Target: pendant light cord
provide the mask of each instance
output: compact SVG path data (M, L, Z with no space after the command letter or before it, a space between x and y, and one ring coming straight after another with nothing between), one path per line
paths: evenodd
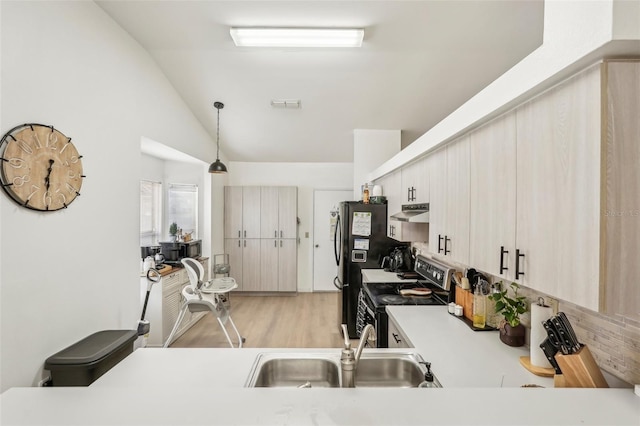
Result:
M216 159L219 160L219 122L219 118L220 108L217 108L217 148Z

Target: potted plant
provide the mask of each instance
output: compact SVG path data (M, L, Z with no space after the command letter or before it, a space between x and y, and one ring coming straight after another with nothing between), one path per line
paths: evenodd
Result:
M169 228L169 233L171 237L171 241L174 242L176 242L178 230L178 227L176 222L172 222Z
M525 313L527 310L526 298L523 296L518 296L519 285L513 281L510 286L514 294L513 298L508 296L508 289L491 294L489 298L495 302L495 312L503 315L504 319L499 326L500 332L500 338L502 342L510 346L523 346L525 342L525 329L520 320L520 315Z

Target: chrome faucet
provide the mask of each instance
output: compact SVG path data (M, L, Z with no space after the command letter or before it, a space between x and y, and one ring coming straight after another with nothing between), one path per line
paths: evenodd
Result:
M355 387L355 374L359 360L365 345L368 341L371 347L375 347L376 334L375 329L371 324L366 325L362 331L360 340L357 348L355 352L351 347L348 331L346 324L342 324L342 331L344 338L344 347L341 354L342 387Z

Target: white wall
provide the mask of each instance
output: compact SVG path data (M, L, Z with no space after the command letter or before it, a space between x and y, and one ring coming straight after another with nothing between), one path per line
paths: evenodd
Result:
M361 185L372 182L367 179L368 173L378 167L390 158L400 152L401 148L401 130L356 129L353 131L354 137L354 159L353 168L354 180L353 184L354 188L354 199L359 200L362 194L361 189Z
M92 2L52 2L1 2L2 66L0 128L3 133L19 123L36 122L53 125L72 138L81 154L86 175L80 197L66 210L45 214L22 209L0 193L0 249L2 253L0 275L1 307L0 364L1 390L16 386L30 386L40 380L43 363L47 357L96 331L107 329L133 329L139 314L139 185L141 162L140 137L147 137L206 161L215 159L215 144L192 114L147 53Z
M232 162L229 166L229 185L238 186L298 186L298 216L301 222L298 231L300 242L298 249L298 292L312 292L313 278L313 193L314 189L351 189L353 184L353 163L258 163ZM305 237L308 231L309 237Z

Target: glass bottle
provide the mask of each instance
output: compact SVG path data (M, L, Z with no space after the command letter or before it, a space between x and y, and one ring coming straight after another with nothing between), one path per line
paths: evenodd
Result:
M486 297L483 293L481 285L477 285L475 289L473 300L473 326L477 328L485 328L486 322Z
M363 203L365 204L369 204L369 192L368 183L366 183L364 184L363 193Z

